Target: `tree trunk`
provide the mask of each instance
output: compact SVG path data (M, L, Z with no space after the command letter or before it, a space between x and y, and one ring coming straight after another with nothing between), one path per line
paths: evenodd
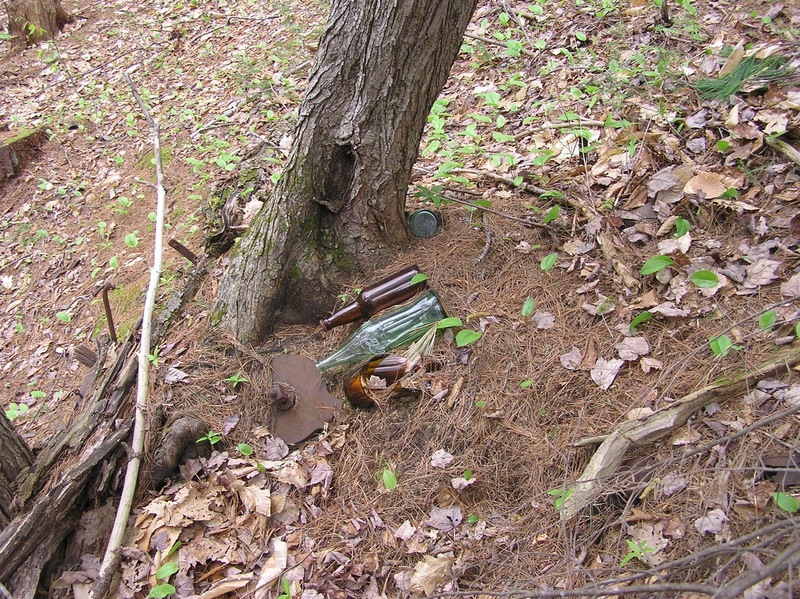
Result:
M63 8L60 0L7 0L8 26L9 34L15 36L17 40L30 44L54 38L63 28L64 24L69 23L69 17Z
M14 515L12 507L15 491L14 483L18 474L30 467L33 461L31 451L2 411L0 411L0 458L0 531L5 527Z
M332 293L328 281L340 273L374 265L382 257L390 259L387 245L403 241L407 236L404 207L408 184L430 108L442 89L460 47L464 31L475 8L476 0L334 0L303 103L292 149L284 173L273 195L268 199L233 253L230 265L220 283L215 313L241 341L255 343L263 339L276 322L315 322L329 309Z

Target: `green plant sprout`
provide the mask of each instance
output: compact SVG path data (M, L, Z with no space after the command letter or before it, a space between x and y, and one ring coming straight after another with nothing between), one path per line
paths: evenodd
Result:
M734 345L732 341L728 336L723 334L709 339L709 345L715 356L719 358L727 356L732 350L740 351L743 348L739 345Z
M291 585L286 577L281 577L281 585L283 592L279 595L278 595L276 599L291 599L292 595L291 594Z
M630 539L625 539L629 549L629 553L621 560L619 565L622 566L634 559L638 559L639 561L643 561L644 555L647 553L653 553L657 551L656 549L648 546L645 540L636 542Z
M222 440L223 436L221 433L211 430L195 441L198 443L207 442L212 446L214 445Z
M237 446L237 450L243 455L247 457L251 456L254 452L253 447L246 443L238 443Z
M150 598L162 598L176 593L176 588L171 584L165 582L152 587L147 597ZM167 581L173 574L177 573L179 568L177 562L166 562L156 571L155 577L157 581L162 580Z
M235 389L241 384L245 382L249 382L249 379L239 372L235 374L230 376L222 380L231 384L234 389Z
M29 405L22 403L17 403L11 402L5 410L5 415L11 423L12 422L29 411Z
M784 492L774 492L771 496L776 505L781 509L791 514L797 513L800 508L800 501L791 495Z
M159 348L157 346L153 352L154 353L148 354L147 353L147 358L150 363L156 368L158 368L159 364L158 359Z
M553 488L555 489L548 490L547 494L556 498L555 501L555 507L559 512L562 510L564 501L569 497L570 497L573 492L572 488L565 489L561 488Z
M393 471L388 468L384 468L381 473L381 479L384 485L387 490L392 491L397 488L397 482L396 477Z
M640 274L645 275L654 274L662 270L667 267L674 265L674 261L671 257L663 255L656 255L647 260L643 266L641 267Z
M777 314L776 310L772 309L765 312L760 315L758 322L759 327L763 330L768 331L772 329L775 325L777 320Z

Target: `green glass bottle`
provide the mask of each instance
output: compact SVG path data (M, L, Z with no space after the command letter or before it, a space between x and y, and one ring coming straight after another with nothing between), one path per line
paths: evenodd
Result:
M431 324L445 318L446 314L439 298L433 290L428 290L411 301L385 311L362 324L344 343L338 350L318 363L316 368L323 372L339 366L348 365L363 361L377 354L382 354L411 343L422 336Z

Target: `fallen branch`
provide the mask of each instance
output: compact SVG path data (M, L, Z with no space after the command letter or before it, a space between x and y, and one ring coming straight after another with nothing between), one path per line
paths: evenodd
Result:
M770 147L783 154L790 160L800 166L800 152L782 139L773 138L766 136L765 141Z
M570 487L571 491L564 500L561 515L563 521L572 518L596 499L602 492L604 479L614 474L623 461L625 454L630 447L650 443L669 434L684 424L698 409L715 402L721 403L746 391L762 379L782 375L800 362L800 347L792 347L787 351L781 352L773 358L750 371L733 377L720 380L690 394L642 419L623 423L602 443L577 481Z
M157 194L156 226L153 265L151 269L142 322L142 330L138 356L138 371L137 390L132 447L125 478L121 497L113 527L97 579L91 593L92 599L102 599L108 590L119 559L118 550L121 545L132 506L144 447L145 427L145 415L149 390L149 377L151 346L151 336L156 295L161 274L163 257L163 239L166 199L166 193L163 183L163 172L158 125L152 118L126 72L125 77L139 106L151 128L155 159Z

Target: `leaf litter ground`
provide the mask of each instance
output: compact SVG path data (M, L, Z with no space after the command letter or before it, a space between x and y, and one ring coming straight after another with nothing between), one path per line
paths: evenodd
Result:
M735 434L799 400L794 378L764 381L746 395L705 409L671 436L635 452L604 484L604 496L576 519L562 524L556 509L596 447L573 445L584 438L607 434L627 418L638 418L736 369L748 369L794 339L797 314L797 163L771 137L795 143L800 93L792 78L777 82L747 81L731 100L702 100L686 84L733 70L746 56L782 56L794 65L800 15L790 4L669 5L670 27L654 5L635 0L623 3L484 3L477 11L450 81L432 113L408 200L412 205L441 205L445 223L439 235L399 250L397 264L418 263L452 314L484 336L460 350L447 334L437 344L420 400L391 402L367 413L346 407L324 435L297 448L285 447L264 425L269 353L286 350L319 359L341 343L348 331L325 334L302 327L283 328L258 352L207 334L205 325L224 256L184 319L160 348L149 448L157 447L161 423L189 412L223 435L225 449L189 460L165 489L142 488L121 575L121 597L147 594L162 563L177 559L178 571L170 579L178 596L276 596L286 589L304 597L430 595L437 592L575 589L597 580L615 580L616 586L695 584L661 590L687 597L764 567L797 541L796 514L775 504L796 494L797 415L787 416L705 450L703 445ZM15 423L34 447L69 420L81 404L75 393L85 372L74 359L74 348L107 331L98 293L109 283L115 322L123 335L140 313L151 245L152 167L147 131L120 74L128 69L162 125L174 236L199 251L203 226L214 229L211 191L257 143L267 143L279 172L326 9L316 5L265 3L248 7L118 3L67 7L78 17L57 43L3 57L2 118L12 128L42 124L53 134L41 157L3 187L2 332L6 401L31 406ZM64 592L84 596L104 540L89 536L63 581ZM751 596L789 596L795 573L762 580ZM175 255L164 277L165 290L179 287L190 266ZM646 276L639 269L654 256L670 256L671 265ZM708 342L722 333L730 340L727 356L716 358ZM774 326L759 326L759 314L774 305ZM237 373L250 379L236 388L223 380ZM631 331L629 324L645 310L652 315ZM678 216L689 224L688 232L676 238ZM392 472L397 487L388 491L383 472ZM241 455L237 443L252 445L253 456ZM362 275L344 293L371 282ZM529 298L536 302L529 315L520 313Z

